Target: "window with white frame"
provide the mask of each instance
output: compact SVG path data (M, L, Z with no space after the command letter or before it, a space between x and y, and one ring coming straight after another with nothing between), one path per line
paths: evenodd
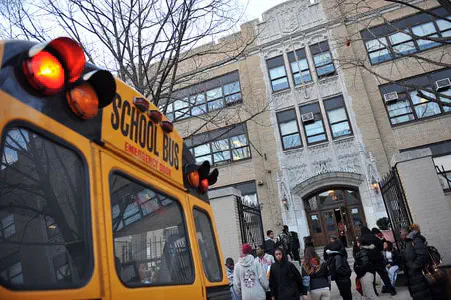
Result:
M330 99L324 100L324 105L328 119L329 124L333 139L341 137L352 135L352 131L348 116L344 102L343 96L339 96Z
M283 150L298 148L302 146L301 138L296 113L294 108L277 113L277 118L279 129Z
M239 72L235 71L183 89L173 92L173 98L167 106L166 113L166 117L171 121L176 121L191 117L195 117L229 106L237 104L242 102L242 97L241 88L239 80ZM164 104L159 105L164 109Z
M237 124L237 125L220 129L213 131L197 135L185 140L187 147L189 147L197 162L209 161L211 164L218 165L237 161L249 158L251 157L250 145L247 133L247 128L245 124Z
M446 86L447 79L451 79L451 69L444 69L400 81L399 83L387 84L380 87L382 98L385 104L390 121L392 125L396 125L408 122L441 115L451 112L451 86ZM385 97L389 93L395 93L396 99L387 101ZM440 88L436 88L438 83L440 83ZM443 80L446 85L442 85ZM419 87L414 89L413 87Z
M322 115L319 103L316 102L311 104L300 106L301 120L302 121L308 145L310 145L322 142L327 141L327 137L326 132L324 126ZM310 112L314 116L310 121L307 117ZM305 117L301 116L305 115Z
M331 52L330 51L329 46L327 41L324 41L317 44L310 46L310 50L312 55L318 78L320 78L328 76L335 75L336 72Z
M292 74L295 85L298 85L302 83L311 82L312 79L307 58L305 48L304 48L288 53L288 61L289 59Z
M447 11L443 8L431 9L431 13L425 12L413 15L385 24L370 28L361 32L368 54L371 63L376 64L391 60L397 57L401 57L426 50L432 48L440 46L447 43L446 38L451 36L451 17ZM441 18L437 18L430 13L440 17Z
M266 60L272 88L273 92L289 88L288 78L286 72L284 60L282 55Z

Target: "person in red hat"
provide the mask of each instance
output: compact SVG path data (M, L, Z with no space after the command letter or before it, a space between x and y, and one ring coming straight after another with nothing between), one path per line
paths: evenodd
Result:
M266 291L269 286L269 282L265 272L260 264L253 258L251 245L247 244L242 244L242 253L243 255L235 266L234 273L234 283L233 287L237 295L241 296L241 300L266 300Z

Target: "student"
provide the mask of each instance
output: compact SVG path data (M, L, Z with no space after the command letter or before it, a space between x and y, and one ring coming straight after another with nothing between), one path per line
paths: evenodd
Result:
M390 281L393 287L395 286L399 267L399 256L397 250L393 248L393 244L389 241L385 241L384 244L384 249L383 254L386 265L387 273L388 271ZM384 286L382 289L382 293L384 293L388 292L386 287Z
M233 278L234 266L234 262L232 258L228 257L226 260L226 269L227 275L229 282L230 289L232 297L232 300L239 300L239 298L234 289L233 288Z
M348 263L346 255L344 255L343 250L342 244L338 241L328 244L328 248L326 251L328 256L327 265L329 269L331 275L331 279L335 282L340 292L340 294L344 300L352 300L351 283L351 278L352 271Z
M282 248L277 248L275 251L275 256L276 260L274 264L271 265L270 276L269 280L272 300L299 300L302 292L302 288L303 282L301 275L295 265L287 260L287 256Z
M242 253L243 255L238 262L235 267L233 275L234 278L233 287L237 295L241 297L244 300L266 300L266 290L268 289L269 285L268 279L261 265L257 262L256 262L252 253L252 247L248 244L242 244Z
M330 291L329 272L326 262L321 263L320 258L313 248L310 247L306 249L304 259L302 266L302 277L309 276L310 280L308 286L304 286L303 291L303 298L307 299L308 290L310 290L310 296L311 300L330 300Z
M273 256L264 252L264 245L259 245L256 250L257 256L254 260L259 263L262 267L267 277L268 278L269 278L270 270L271 266L275 261ZM271 298L270 290L268 289L266 292L266 300L270 300Z

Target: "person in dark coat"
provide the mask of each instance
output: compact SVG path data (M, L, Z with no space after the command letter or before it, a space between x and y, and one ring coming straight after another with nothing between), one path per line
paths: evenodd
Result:
M350 279L352 272L350 267L347 261L347 257L343 253L343 246L338 240L337 242L328 244L327 254L328 256L327 265L329 269L331 277L331 280L335 281L336 284L340 292L340 294L344 300L352 300L351 283L351 279Z
M303 284L303 280L301 275L295 265L288 261L287 256L281 247L275 250L275 263L271 265L269 281L270 290L271 290L272 299L279 300L299 300L300 298Z
M361 236L361 246L367 246L374 245L376 248L370 250L368 254L374 269L378 273L382 280L386 288L384 288L384 292L388 292L392 295L396 295L396 289L392 285L389 278L385 262L382 251L383 251L383 241L374 235L367 227L363 226L361 230L362 235Z
M444 293L438 288L431 289L428 284L422 273L422 270L429 261L429 256L427 247L426 238L420 233L420 229L418 225L412 223L411 228L413 229L409 233L407 229L401 229L401 239L406 242L403 256L404 258L404 264L407 275L409 292L413 300L433 300L444 299Z
M330 297L330 287L329 276L330 274L326 262L321 263L320 258L313 248L309 247L311 248L307 248L302 265L302 276L305 278L309 277L308 286L304 280L303 291L303 299L306 299L307 294L310 289L310 296L312 300L329 299Z
M325 246L324 249L323 255L324 261L326 261L327 262L329 257L327 251L331 249L332 248L337 249L338 247L340 252L347 260L347 253L346 249L339 239L338 241L337 236L331 236L330 239L330 243Z
M362 290L360 291L365 298L366 299L378 299L376 292L373 285L375 276L375 271L370 258L370 252L375 249L375 244L369 245L360 245L356 250L355 255L354 270L357 276L357 280L361 283Z

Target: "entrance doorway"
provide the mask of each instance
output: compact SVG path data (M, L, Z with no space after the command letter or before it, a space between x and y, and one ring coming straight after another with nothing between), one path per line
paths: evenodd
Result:
M357 189L341 188L331 188L319 191L311 195L304 200L304 206L306 211L310 233L314 241L315 246L325 246L329 241L332 236L339 238L345 246L351 247L353 239L360 234L361 226L366 224L365 218L362 207L360 195Z

